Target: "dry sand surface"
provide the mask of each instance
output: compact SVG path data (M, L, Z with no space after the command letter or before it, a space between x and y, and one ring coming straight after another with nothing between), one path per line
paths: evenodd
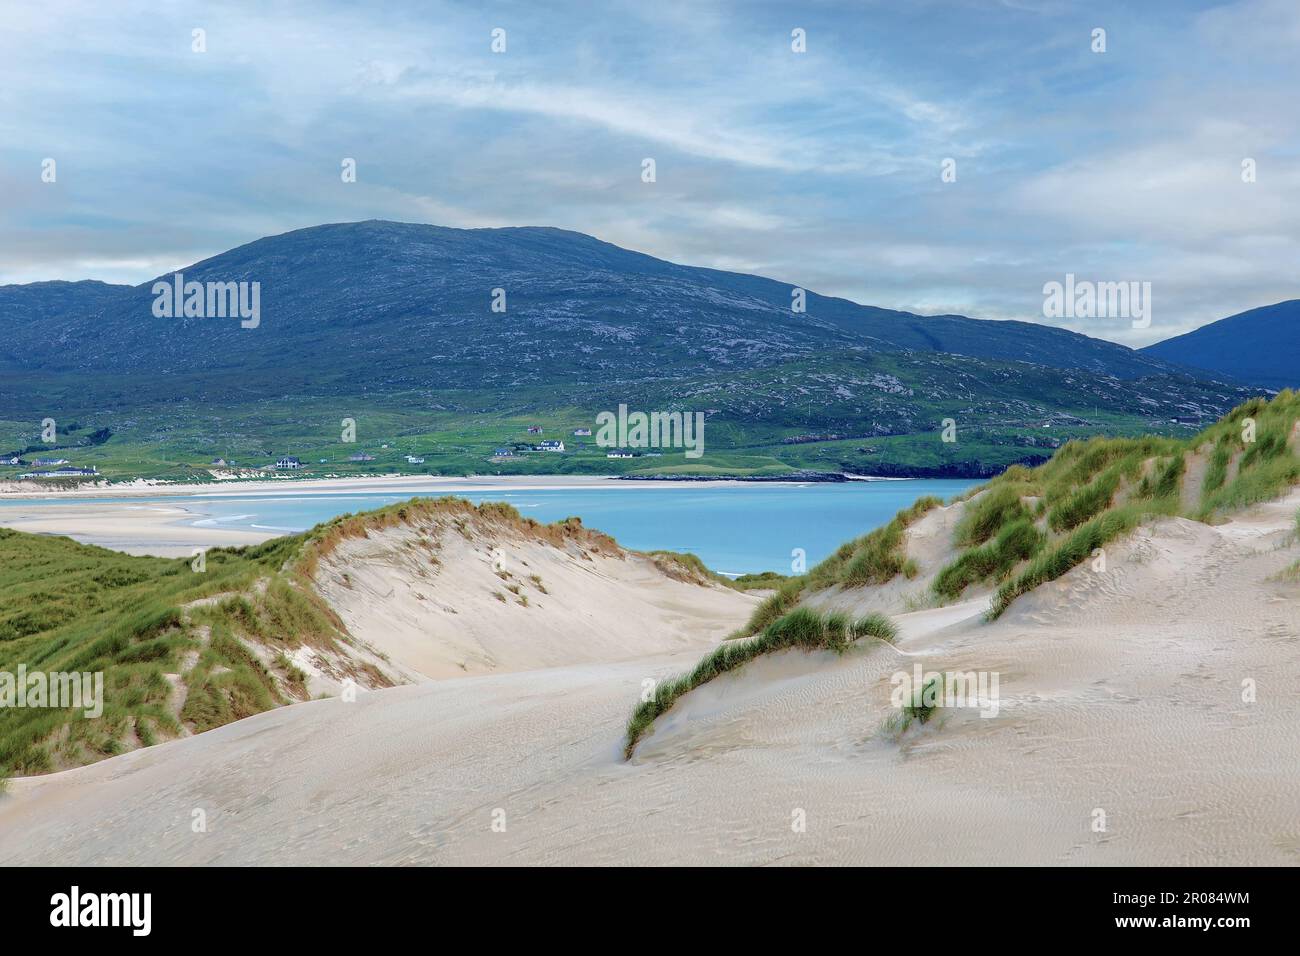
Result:
M633 660L597 661L604 649L584 644L589 659L564 666L463 677L286 707L200 735L42 778L15 781L0 803L0 862L5 864L728 863L763 864L1295 864L1300 861L1299 585L1276 578L1300 553L1292 532L1300 494L1218 527L1164 518L1110 549L1105 574L1085 565L1018 601L999 621L982 622L983 599L901 615L899 646L859 645L843 657L785 651L724 676L681 699L626 763L621 759L622 729L645 678L673 674L695 663L697 650L663 653L673 642L645 631L649 655ZM954 709L895 740L879 730L890 712L890 676L918 662L928 670L997 671L1000 703L996 717ZM207 814L207 833L191 832L196 808ZM1245 680L1257 682L1257 700L1242 701ZM513 645L492 651L523 666ZM607 650L616 659L629 649L620 639ZM802 812L807 830L791 827Z
M514 526L477 517L433 519L416 527L405 524L344 541L320 565L316 575L317 586L356 638L429 678L443 678L505 670L533 670L577 663L608 662L682 650L704 653L746 619L758 599L726 588L687 583L668 577L650 557L618 548L590 550L573 541L562 546L518 531Z

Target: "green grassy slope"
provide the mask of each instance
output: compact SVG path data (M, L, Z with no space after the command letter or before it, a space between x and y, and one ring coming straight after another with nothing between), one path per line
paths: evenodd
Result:
M571 518L544 526L500 502L477 505L451 497L414 499L361 514L339 516L308 531L247 548L207 550L201 571L192 560L137 557L56 537L0 529L0 673L103 673L104 712L88 720L82 708L0 706L0 777L42 773L87 763L190 731L200 732L307 696L306 677L290 658L297 649L331 652L331 668L367 687L388 686L393 682L363 655L349 654L354 639L312 585L317 563L344 540L398 524L446 521L466 535L470 516L560 546L576 543L589 550L618 550L617 542ZM741 590L769 584L766 575L733 583L711 572L694 555L655 551L651 556L667 576L695 584L723 583Z
M0 529L0 671L16 673L21 664L30 672L102 672L105 676L103 718L82 720L81 711L11 706L0 710L0 775L38 773L87 762L179 733L181 719L203 729L265 709L285 699L284 684L232 637L243 629L239 621L286 617L285 611L298 605L300 594L276 587L255 601L237 597L211 606L186 607L189 603L216 595L245 593L261 578L275 579L300 542L285 538L242 551L209 550L204 573L193 571L190 561L130 556L59 537L39 536ZM167 706L174 690L166 675L178 673L185 654L199 655L188 678L189 697L180 718ZM280 639L289 647L301 638L286 628Z
M1165 434L1184 438L1241 399L1236 390L1185 380L1121 381L1026 365L928 353L924 354L827 355L768 368L661 382L523 386L498 391L438 390L363 396L326 394L288 385L277 399L238 401L237 392L188 402L163 393L157 383L140 382L137 394L90 403L78 378L42 380L20 394L0 395L0 453L67 458L75 465L96 467L110 479L141 477L207 481L216 457L257 469L284 455L300 457L308 474L583 474L779 476L801 470L938 477L990 477L1013 463L1039 463L1070 439L1097 435ZM574 437L577 428L593 428L598 412L616 410L621 402L636 410L681 410L706 412L704 457L689 460L679 448L622 460L608 459L594 437ZM563 439L566 453L523 453L504 461L491 460L496 448L534 445L541 439ZM57 441L41 442L41 421L48 416L57 421ZM356 421L356 442L342 441L344 418ZM956 422L956 442L941 441L944 419ZM0 464L0 481L31 469ZM374 462L348 462L357 451L375 456ZM1173 421L1194 408L1193 423ZM421 465L407 463L411 454L426 458ZM543 427L541 436L528 434L530 424Z
M1212 523L1233 510L1278 497L1300 480L1300 443L1295 436L1300 414L1300 394L1287 390L1272 399L1251 399L1193 437L1094 438L1067 443L1045 464L1032 468L1015 466L962 497L984 493L966 510L954 533L957 558L940 571L932 585L937 601L954 600L973 584L995 584L1000 587L991 612L996 617L1019 595L1083 562L1095 549L1127 531L1149 515L1177 515ZM756 612L742 634L757 634L775 618L796 605L802 595L835 586L849 588L885 583L898 575L915 573L906 555L903 530L938 501L923 499L881 528L847 543L804 576L789 579ZM1184 483L1194 465L1205 473L1194 498L1189 499Z
M989 616L996 619L1019 597L1090 559L1095 551L1153 516L1176 515L1205 522L1217 522L1234 510L1279 497L1300 482L1300 393L1286 390L1272 399L1249 400L1194 437L1093 438L1064 445L1048 462L1034 468L1016 466L961 497L971 499L953 533L957 556L933 577L929 588L936 603L957 600L971 585L996 585ZM739 666L760 653L796 646L846 646L843 641L814 639L808 635L843 634L846 622L837 618L830 626L800 602L810 594L834 587L851 589L883 584L901 575L913 578L918 570L907 555L905 529L942 502L928 497L899 513L890 523L847 543L805 575L784 580L754 612L749 622L693 672L660 685L652 699L641 704L629 719L625 750L629 758L638 740L680 696L724 670ZM1204 469L1199 487L1186 484L1193 468Z
M103 717L84 720L83 709L0 707L0 776L38 773L78 765L179 734L183 725L197 733L305 696L304 676L287 655L301 646L337 651L352 642L342 623L309 584L314 563L343 537L430 509L473 509L466 501L418 499L361 516L341 516L306 532L241 549L209 549L199 571L191 560L133 556L56 537L0 529L0 672L95 673L104 674ZM345 673L365 686L387 686L392 681L364 660L344 662ZM269 663L255 652L254 647L270 652ZM169 703L184 697L178 714Z

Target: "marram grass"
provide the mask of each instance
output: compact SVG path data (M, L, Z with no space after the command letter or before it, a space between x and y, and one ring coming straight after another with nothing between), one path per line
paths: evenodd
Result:
M1294 437L1300 414L1300 395L1286 390L1270 401L1253 399L1187 442L1164 438L1091 439L1066 444L1051 460L1033 469L1015 468L985 484L969 501L953 535L960 552L935 578L930 591L940 600L955 600L969 585L991 581L999 586L989 616L998 617L1018 596L1069 571L1102 547L1149 517L1178 514L1209 522L1228 512L1278 497L1300 481L1300 450ZM1190 457L1197 452L1207 456L1200 501L1184 514L1182 498ZM1034 498L1033 518L1046 517L1043 536L1035 544L1024 525Z
M327 650L352 641L341 620L310 584L319 561L348 538L361 537L390 526L428 522L435 518L468 533L469 519L514 527L521 533L560 545L575 544L590 552L616 552L614 539L584 527L577 518L546 525L520 516L510 505L443 499L414 499L361 515L344 515L305 532L246 548L206 550L204 571L196 572L190 560L133 556L56 537L0 529L0 671L103 672L105 710L100 718L86 719L78 709L0 707L0 776L43 773L80 764L178 735L184 722L200 732L306 696L306 676L287 653L303 645ZM174 689L165 674L183 674L186 699L178 719L169 705ZM377 687L390 681L371 665L358 662L355 670ZM246 640L272 649L270 665L251 652Z
M870 637L892 643L898 633L895 625L885 615L874 613L854 620L842 613L820 613L806 607L799 607L769 623L758 635L747 639L726 641L699 662L692 672L659 683L650 699L642 702L633 712L626 729L625 757L630 759L637 743L658 717L670 709L681 696L725 673L739 668L758 657L788 648L821 649L842 653L858 639Z

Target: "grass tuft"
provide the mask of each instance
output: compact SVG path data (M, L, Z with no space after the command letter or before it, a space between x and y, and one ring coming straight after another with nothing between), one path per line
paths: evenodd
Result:
M993 579L1001 579L1018 563L1036 554L1048 537L1037 529L1029 517L1021 517L1000 530L994 540L983 546L966 551L938 573L933 582L932 590L942 600L955 600L971 585Z
M925 725L937 713L947 687L946 678L942 675L935 675L926 680L923 685L912 689L912 701L903 704L901 708L885 720L882 730L896 739L914 725Z
M652 697L638 705L629 720L626 731L625 758L630 759L637 743L658 717L670 709L682 695L761 656L789 648L824 649L842 653L856 641L865 638L874 638L891 643L896 639L896 626L885 615L874 613L854 620L842 613L819 613L807 607L799 607L771 622L756 636L748 639L727 641L701 660L691 672L659 683Z

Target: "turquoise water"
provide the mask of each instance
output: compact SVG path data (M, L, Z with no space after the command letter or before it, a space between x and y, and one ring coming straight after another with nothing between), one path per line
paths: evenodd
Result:
M456 493L474 502L506 501L527 516L546 523L577 514L587 526L612 534L624 546L642 550L662 549L695 553L715 570L735 574L771 570L790 574L793 549L804 549L809 568L846 541L882 525L921 496L934 495L947 499L978 483L965 480L917 480L832 484L746 484L727 486L685 484L668 488L630 483L598 488L494 491ZM298 532L343 513L369 510L410 498L410 493L348 492L297 497L291 495L173 496L129 499L128 505L155 503L183 507L196 513L189 522L227 528ZM39 502L0 502L0 506L20 505L30 509ZM86 500L60 497L49 502L63 504Z

